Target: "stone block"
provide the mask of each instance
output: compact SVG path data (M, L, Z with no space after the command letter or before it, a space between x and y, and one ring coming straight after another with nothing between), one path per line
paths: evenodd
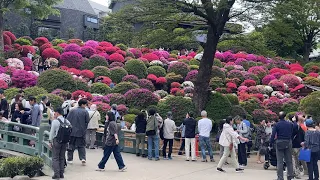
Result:
M16 176L11 180L29 180L31 179L27 176Z

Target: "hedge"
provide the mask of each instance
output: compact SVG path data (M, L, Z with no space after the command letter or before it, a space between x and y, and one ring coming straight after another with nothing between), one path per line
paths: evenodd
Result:
M43 88L36 86L32 87L31 87L24 89L24 94L27 99L29 96L34 96L34 97L40 94L47 94L48 92Z
M126 114L125 116L124 114L124 119L125 121L131 123L129 124L133 124L137 115L133 114Z
M209 99L205 107L206 107L205 110L207 111L208 115L208 117L215 121L220 121L223 119L224 119L231 114L231 110L232 106L230 102L227 97L220 93L216 92L217 93L211 93L211 96L210 94Z
M76 86L76 84L71 74L63 70L57 69L51 69L53 70L49 70L42 72L38 78L38 83L37 81L38 86L43 88L47 90L49 92L51 92L56 89L62 89L68 91L73 92Z

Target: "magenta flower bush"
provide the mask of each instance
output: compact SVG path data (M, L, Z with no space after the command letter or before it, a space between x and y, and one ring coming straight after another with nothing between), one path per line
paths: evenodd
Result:
M264 101L263 104L265 107L265 108L277 113L279 113L280 112L282 108L281 109L282 105L283 105L281 100L275 97L271 97L271 98Z
M195 82L198 74L198 71L197 70L194 70L190 71L187 75L185 79L185 81L188 81Z
M135 58L140 58L142 55L142 53L140 49L134 48L130 48L129 51L130 52L134 55Z
M88 58L95 54L96 54L96 53L95 49L90 46L85 46L81 47L81 52L82 56Z
M291 74L286 74L288 75L283 75L280 79L280 81L284 82L287 86L288 85L289 88L294 88L299 85L300 85L300 81L296 76Z
M127 75L123 77L122 80L124 82L129 82L138 83L139 80L137 76L133 75Z
M278 80L272 80L268 85L272 87L274 89L272 90L279 91L285 91L285 87L283 82Z
M256 66L249 68L248 72L251 73L252 73L256 75L260 78L262 78L266 76L268 72L267 71L264 66Z
M33 75L33 74L28 72L24 70L17 70L13 72L12 77L12 82L13 86L14 86L18 88L23 88L35 86L37 83L37 76Z
M153 54L156 54L159 58L164 57L162 58L168 59L170 55L169 52L162 50L157 50L159 51L154 51Z
M33 63L31 59L26 57L22 57L19 59L23 62L24 66L24 70L29 71L33 70L32 69Z
M142 79L138 81L138 86L139 84L140 88L145 89L149 89L147 90L154 91L155 89L155 88L153 84L150 80L146 79Z
M98 55L103 56L106 60L110 60L109 59L110 56L106 53L99 53Z
M262 80L262 84L264 85L268 85L270 82L271 81L276 79L277 78L273 75L266 75Z
M92 101L93 102L100 102L98 101L109 104L110 102L109 98L106 96L93 96Z
M155 105L157 104L159 100L158 97L149 90L145 89L133 89L129 91L123 96L125 96L128 107L145 108L151 105Z
M117 93L112 93L110 94L109 94L106 96L110 101L111 106L113 104L125 104L126 100L125 96L121 94Z
M91 46L89 47L96 48L98 45L99 47L99 42L92 40L87 40L89 41L85 42L85 46Z
M74 52L81 53L81 47L78 45L74 43L70 44L69 44L64 48L64 52Z
M248 54L246 58L247 60L252 61L257 61L257 57L253 54Z
M82 57L82 55L76 52L67 52L63 53L60 57L60 61L59 62L60 66L66 66L66 67L79 69L81 67L82 63L85 60Z

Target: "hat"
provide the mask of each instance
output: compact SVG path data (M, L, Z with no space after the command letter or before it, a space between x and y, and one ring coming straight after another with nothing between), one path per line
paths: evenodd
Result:
M307 119L305 122L306 126L308 127L312 127L314 125L314 121L311 119Z

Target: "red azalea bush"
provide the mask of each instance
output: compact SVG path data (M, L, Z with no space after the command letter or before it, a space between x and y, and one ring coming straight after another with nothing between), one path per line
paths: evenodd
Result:
M3 34L3 37L4 45L8 45L11 46L12 44L12 42L9 36L5 34Z
M103 42L99 42L99 46L104 47L112 47L113 46L110 42L102 41Z
M277 121L278 119L278 115L275 113L269 110L257 109L253 111L252 115L253 119L254 117L255 123L258 123L262 121L263 120L273 121Z
M9 37L12 43L13 42L17 40L16 36L12 33L13 32L8 31L3 31L3 34L7 35Z
M26 57L22 57L19 59L23 62L24 66L24 70L29 71L33 70L32 69L33 63L31 59Z
M185 79L185 81L188 81L195 82L198 74L198 70L193 70L191 71L187 74L187 75Z
M156 78L158 77L153 74L149 74L147 77L147 79L152 81L155 82L156 82L158 78Z
M74 100L78 100L80 95L81 96L83 97L81 98L85 98L89 100L89 101L92 100L93 96L92 97L91 93L83 91L84 90L78 90L72 93L72 96Z
M34 54L37 52L35 50L32 46L24 45L22 46L21 47L21 53L20 51L21 55L21 56L26 57L28 56L26 55L30 52L32 53L30 54Z
M13 86L14 86L18 88L23 88L35 86L37 83L37 76L24 70L14 70L12 74L12 78L11 76Z
M279 113L282 109L282 105L283 105L280 99L279 99L275 97L271 97L271 98L264 101L263 104L265 108L277 113Z
M74 52L81 53L81 47L78 45L74 43L70 44L69 44L64 48L64 52Z
M181 84L177 82L172 82L171 84L171 88L180 88L181 86Z
M108 85L109 86L112 82L112 81L109 77L103 76L98 76L95 80L95 82L100 82Z
M127 113L129 109L125 106L127 105L121 104L119 105L117 105L117 111L121 114L127 114Z
M166 84L167 82L166 78L164 77L160 77L156 79L156 84Z
M268 85L272 87L274 91L285 91L285 87L283 82L278 80L272 80Z
M240 85L249 87L252 86L256 86L256 82L253 80L248 79L246 80Z
M117 53L114 53L109 56L109 60L112 62L119 62L123 63L125 60L125 59L121 54Z
M97 108L98 111L101 112L106 112L110 110L111 108L112 107L108 104L104 102L100 101L94 101L93 105L94 104L96 104ZM104 118L103 116L102 118Z
M150 53L146 53L148 54L144 54L141 58L145 58L146 59L150 62L154 60L159 60L159 58L156 54Z
M116 53L118 53L122 55L124 57L126 57L126 52L121 50L117 50Z
M4 80L0 79L0 89L7 89L8 87L8 85Z
M68 68L64 70L68 71L70 74L74 75L78 75L76 76L80 75L80 73L81 71L77 69L73 68Z
M123 77L122 80L124 82L129 82L138 83L139 80L137 76L133 75L127 75Z
M80 72L81 73L79 74L85 78L91 79L94 78L94 73L92 71L88 70L84 70Z
M62 43L58 44L58 46L64 49L68 44L66 43Z
M184 96L184 90L177 88L173 88L170 90L170 94L176 96Z
M138 81L138 86L139 84L140 88L147 89L151 91L154 91L155 89L154 85L153 84L150 80L144 79L142 79Z
M39 37L34 40L36 46L41 47L43 44L48 43L49 43L49 40L45 37Z
M270 82L271 81L277 78L273 75L269 75L265 76L262 80L262 84L264 85L268 85Z
M286 74L288 75L284 75L280 78L280 82L281 81L288 85L289 88L294 88L299 85L301 84L299 79L294 75L290 74Z
M272 74L279 73L283 75L287 74L291 74L290 73L288 70L284 69L276 68L274 68L270 70L269 73L270 74Z
M251 73L252 73L256 75L260 78L262 78L266 76L268 72L267 71L264 66L256 66L249 68L248 72Z
M61 54L59 64L62 66L66 66L70 68L75 68L79 69L81 67L83 60L82 55L76 52L66 52Z
M299 72L304 72L304 68L298 63L293 63L295 64L290 64L289 66L290 70L292 73Z
M84 46L82 47L81 48L81 53L83 57L85 57L89 58L96 53L95 49L90 46Z
M232 82L229 82L226 84L227 88L233 89L231 90L237 89L237 85L236 84Z
M130 90L124 95L126 99L126 104L130 107L141 108L145 108L150 106L151 105L155 105L157 104L159 100L157 96L150 91L146 89L134 89Z
M106 60L110 60L109 59L110 56L106 53L99 53L98 55L103 56Z
M42 53L42 58L45 60L51 58L59 59L60 58L60 54L59 51L55 50L57 49L52 48L49 48L45 49Z
M45 49L49 48L52 48L53 47L51 43L50 42L48 43L43 44L43 45L39 48L42 53Z
M319 75L318 73L309 73L308 76L309 76L317 78Z
M112 55L110 54L116 53L117 49L116 47L105 47L104 49L106 53Z

